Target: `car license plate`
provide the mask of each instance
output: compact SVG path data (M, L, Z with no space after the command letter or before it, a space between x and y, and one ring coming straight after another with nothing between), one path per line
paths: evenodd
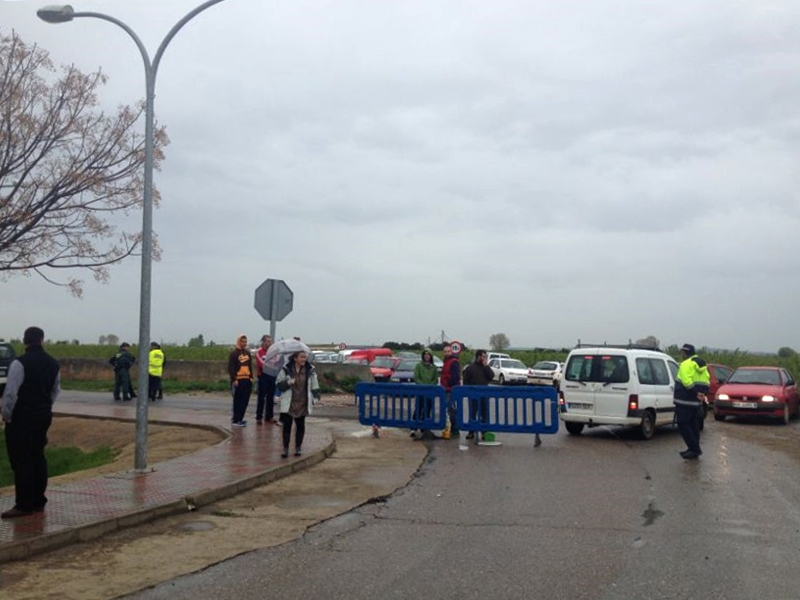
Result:
M734 401L732 404L734 408L756 409L758 405L754 402L740 402Z

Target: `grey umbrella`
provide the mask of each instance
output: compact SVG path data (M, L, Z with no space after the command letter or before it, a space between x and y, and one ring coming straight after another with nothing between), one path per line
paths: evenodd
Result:
M298 340L291 339L277 341L271 345L264 356L263 372L272 376L276 376L280 370L285 364L288 357L297 352L304 352L308 355L309 361L313 360L313 356L309 347L305 344Z

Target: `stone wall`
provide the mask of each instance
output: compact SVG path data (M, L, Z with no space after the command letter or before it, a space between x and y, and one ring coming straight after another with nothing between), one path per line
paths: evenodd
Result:
M168 360L164 368L164 378L180 381L208 381L213 382L228 379L227 361ZM92 381L113 380L113 369L106 359L91 359L69 358L60 360L61 368L61 378L65 380ZM324 363L316 365L318 373L334 373L338 379L349 377L357 377L363 381L374 381L369 367L364 365L346 364L331 364ZM137 376L136 364L131 370L131 376L135 380Z

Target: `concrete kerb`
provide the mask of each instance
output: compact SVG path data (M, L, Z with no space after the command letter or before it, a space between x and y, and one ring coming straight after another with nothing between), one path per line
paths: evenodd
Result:
M175 421L152 419L148 419L148 424L154 425L187 427L221 434L224 438L218 443L222 443L232 438L232 431L224 427L212 424L175 422ZM116 416L90 415L68 413L55 410L53 412L54 416L96 420L113 421L131 423L135 423L135 419L131 418Z
M286 464L270 468L263 472L243 478L216 488L204 490L196 494L166 504L130 512L122 515L22 540L10 542L0 546L0 563L24 559L33 555L48 552L74 543L90 541L112 532L138 525L161 518L196 509L272 482L317 464L332 455L336 450L335 440L331 434L331 440L326 446L315 452ZM174 421L163 424L175 425Z

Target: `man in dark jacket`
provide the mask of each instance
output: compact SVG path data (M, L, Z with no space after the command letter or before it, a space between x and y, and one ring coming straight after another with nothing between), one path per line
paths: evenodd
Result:
M115 375L115 380L113 396L116 401L120 400L127 401L136 396L133 392L130 375L130 369L135 362L135 358L129 351L130 346L127 342L123 342L120 346L118 352L109 359L109 363L113 366Z
M476 350L474 362L470 364L464 369L463 376L464 385L488 386L494 378L494 373L491 367L488 366L488 356L486 350ZM475 421L480 411L480 421L484 423L488 421L488 404L486 398L470 399L470 419ZM470 431L467 435L467 439L474 439L474 432Z
M47 463L44 451L47 443L47 433L52 421L52 407L60 392L59 363L43 350L44 331L37 327L30 327L24 331L23 341L25 348L24 354L12 362L9 368L7 384L2 400L2 418L5 424L6 444L10 465L14 473L15 493L15 507L0 514L0 518L9 519L44 511L47 500L45 493L47 485Z

